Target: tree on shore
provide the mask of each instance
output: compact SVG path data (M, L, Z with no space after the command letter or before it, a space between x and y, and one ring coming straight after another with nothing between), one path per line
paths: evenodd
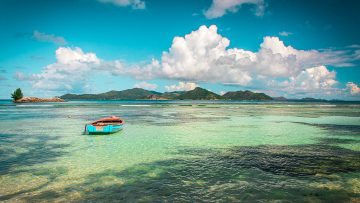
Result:
M17 88L11 95L11 96L13 99L15 101L20 99L23 98L23 94L20 88Z

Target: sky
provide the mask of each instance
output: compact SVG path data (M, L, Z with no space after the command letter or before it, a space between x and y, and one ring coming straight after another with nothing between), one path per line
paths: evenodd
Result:
M311 97L329 99L360 100L360 15L358 11L360 7L360 1L354 0L176 0L27 0L0 0L0 99L8 99L15 88L21 88L26 96L51 97L71 93L100 93L112 90L122 90L137 87L160 92L190 90L199 86L220 94L230 91L247 90L291 98Z

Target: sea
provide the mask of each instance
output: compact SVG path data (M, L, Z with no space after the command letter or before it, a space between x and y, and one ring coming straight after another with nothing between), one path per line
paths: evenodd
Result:
M38 103L14 104L9 100L0 100L0 202L7 202L360 202L360 102L278 102L244 101L240 102L228 101L72 101L61 103ZM107 116L119 116L125 120L124 130L110 135L84 135L84 128L87 123Z

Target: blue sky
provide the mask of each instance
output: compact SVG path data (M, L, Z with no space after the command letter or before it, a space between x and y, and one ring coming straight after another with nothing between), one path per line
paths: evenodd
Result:
M0 72L0 98L9 98L10 93L17 87L21 87L27 96L55 96L67 93L95 93L139 87L161 91L187 90L200 86L218 93L246 89L267 93L273 96L285 96L291 98L313 97L360 100L360 62L360 16L358 12L360 1L342 1L338 0L316 1L290 0L186 0L178 1L144 0L67 0L60 1L20 0L1 0L0 5Z

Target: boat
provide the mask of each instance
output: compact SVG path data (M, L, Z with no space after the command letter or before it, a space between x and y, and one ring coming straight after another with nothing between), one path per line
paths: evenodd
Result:
M115 116L110 116L112 117L103 118L95 121L89 124L86 124L85 127L85 134L108 134L117 132L121 130L122 130L124 123L125 123L123 119L120 118Z

